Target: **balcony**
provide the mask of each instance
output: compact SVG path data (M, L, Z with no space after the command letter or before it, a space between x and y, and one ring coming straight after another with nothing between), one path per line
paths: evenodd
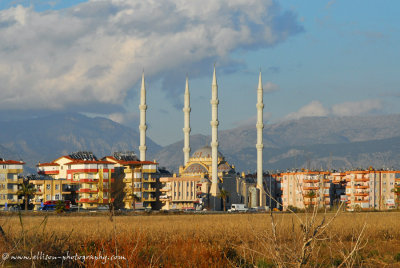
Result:
M80 188L82 189L80 189L76 192L81 193L97 193L98 191L98 189Z
M367 189L370 187L367 185L355 185L355 188L358 189Z
M79 203L98 203L99 200L96 198L82 198L77 201Z
M360 192L355 192L354 195L357 196L368 196L369 194L369 192L365 192L364 191Z
M10 184L22 184L23 182L23 178L13 179L9 179L11 178L7 179L7 183Z
M354 181L359 182L368 182L369 180L369 178L355 178Z
M156 198L154 197L143 197L142 201L143 200L145 202L155 202L156 200Z
M22 204L23 202L23 200L21 199L8 199L6 200L8 205L15 204Z
M16 174L23 173L23 169L8 169L8 171L7 169L8 173L12 173Z
M149 183L156 182L156 179L154 178L143 178L143 182L148 182Z
M354 203L369 203L369 200L365 199L361 199L357 200L354 200Z
M145 189L144 187L143 192L156 192L156 188L149 188Z
M163 192L167 192L171 190L171 187L163 187L165 188L161 188L160 191Z
M319 190L320 187L318 186L303 186L303 190Z
M132 183L132 179L130 178L124 178L123 181L125 183Z
M81 179L77 182L81 184L84 183L98 183L99 180L97 179Z
M19 189L7 189L6 192L8 194L17 194L18 190Z
M171 200L171 196L165 195L160 195L159 198L161 201L170 201Z
M321 181L318 179L313 179L315 178L311 179L303 179L303 182L306 183L317 183Z

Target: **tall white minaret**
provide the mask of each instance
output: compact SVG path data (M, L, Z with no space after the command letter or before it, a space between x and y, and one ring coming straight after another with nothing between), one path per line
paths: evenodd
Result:
M146 142L146 128L147 130L146 121L146 112L147 108L146 101L146 91L145 84L144 71L142 74L141 95L141 101L139 106L140 112L140 123L139 127L140 133L140 144L139 148L140 152L140 160L145 162L146 158L146 150L147 148L145 144Z
M184 126L183 130L184 134L184 146L183 150L184 154L184 164L186 167L188 160L189 162L189 154L191 150L190 147L190 131L191 133L190 124L190 114L191 110L190 105L190 99L189 88L188 77L186 77L186 84L184 96L184 106L183 110L184 114Z
M212 139L211 143L212 153L212 182L210 191L211 195L215 197L219 194L218 179L218 123L219 125L218 118L218 106L219 102L218 97L218 87L216 77L215 65L214 67L212 85L212 98L210 102L212 109L212 121L210 122L212 129Z
M263 110L264 106L263 101L263 97L262 76L260 70L259 79L257 94L257 105L256 103L257 111L257 122L256 126L257 130L257 142L256 146L257 150L257 188L260 194L259 206L265 206L265 191L263 188L263 146L264 148L263 141L263 127L264 129L263 120Z

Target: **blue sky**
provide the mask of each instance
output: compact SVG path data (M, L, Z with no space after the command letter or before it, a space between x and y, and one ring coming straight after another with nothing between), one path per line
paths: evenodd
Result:
M309 116L342 116L399 113L400 87L399 69L400 55L397 48L400 40L400 20L395 12L400 8L399 1L385 1L385 5L377 1L257 1L181 1L177 0L155 1L96 1L8 1L1 0L0 9L0 107L3 111L2 120L66 111L75 111L106 117L137 129L140 79L142 69L146 73L149 135L155 142L164 145L183 139L183 115L181 111L186 73L189 77L191 96L191 134L210 134L210 103L212 66L216 62L220 104L219 109L220 130L243 126L255 127L257 78L261 67L264 85L265 121L269 123Z

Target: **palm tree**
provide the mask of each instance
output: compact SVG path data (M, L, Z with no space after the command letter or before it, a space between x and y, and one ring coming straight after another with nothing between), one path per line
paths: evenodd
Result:
M400 208L399 207L400 199L399 201L400 195L400 186L397 186L397 185L390 191L393 192L396 196L395 201L396 205L396 209Z
M312 191L310 191L308 192L303 196L310 199L310 206L312 206L312 202L313 200L316 196L316 192Z
M218 197L222 199L224 208L224 211L226 211L226 202L228 195L229 197L229 192L224 189L221 189L219 194Z
M21 187L16 194L24 196L25 204L25 210L27 211L28 209L29 197L34 195L34 194L36 191L36 189L33 184L23 182L25 183L22 183Z
M132 197L132 200L133 210L136 210L136 201L140 201L140 197L138 197L135 193L132 193L128 195Z

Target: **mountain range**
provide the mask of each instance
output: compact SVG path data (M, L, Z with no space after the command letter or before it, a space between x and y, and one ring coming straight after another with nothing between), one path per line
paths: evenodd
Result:
M264 170L283 170L295 168L328 169L344 169L373 166L379 168L400 167L400 115L378 115L380 116L328 117L309 117L270 124L266 124L263 132L264 146L264 158L263 164ZM132 150L138 153L139 133L134 129L127 127L105 118L99 117L92 118L79 114L60 114L19 121L1 122L2 128L0 135L0 156L7 159L22 160L26 162L25 169L27 173L35 172L35 167L38 162L47 162L75 151L92 151L99 157L108 155L115 151L121 151ZM252 125L227 130L219 131L219 149L229 163L234 164L237 171L254 172L256 168L256 128ZM172 171L178 172L178 167L183 163L183 140L163 147L147 137L148 159L156 159L159 163ZM190 136L191 153L200 148L209 144L211 140L210 136L195 134Z

